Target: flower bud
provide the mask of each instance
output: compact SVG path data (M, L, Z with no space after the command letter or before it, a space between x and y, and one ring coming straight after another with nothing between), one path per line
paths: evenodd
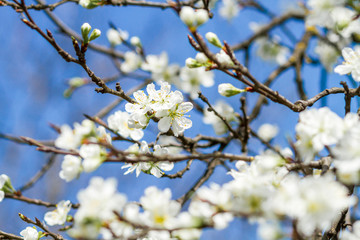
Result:
M221 48L223 47L219 39L216 34L212 32L207 32L205 36L206 38L209 42L210 43L215 46Z
M183 6L180 12L180 18L188 27L192 27L194 22L195 22L196 18L195 17L195 13L194 9L188 6L185 6L184 8Z
M139 37L135 36L133 37L131 37L130 42L132 46L133 44L133 46L141 48L142 46L141 42Z
M208 60L207 56L203 53L197 53L196 58L195 56L196 61L202 64L206 64L208 61Z
M0 189L1 190L5 192L6 193L14 193L16 191L13 187L10 179L7 175L3 174L1 175L0 176L0 186L2 181L3 185L2 186Z
M197 25L198 26L199 26L207 22L209 18L208 13L207 11L203 9L198 9L200 10L197 10L195 14L195 18Z
M88 42L88 36L91 30L91 27L89 23L84 23L81 27L81 33L85 44L86 43Z
M100 5L101 3L101 1L97 0L81 0L79 1L79 5L80 5L85 8L88 9L92 9Z
M240 89L233 86L232 84L228 83L223 83L225 84L220 84L218 87L218 91L220 94L221 95L226 97L230 97L246 91L247 90Z
M98 29L94 29L91 34L89 40L89 42L94 40L100 36L101 35L101 31Z
M196 60L192 58L187 58L185 62L186 66L189 68L197 68L202 66L204 65L200 63Z

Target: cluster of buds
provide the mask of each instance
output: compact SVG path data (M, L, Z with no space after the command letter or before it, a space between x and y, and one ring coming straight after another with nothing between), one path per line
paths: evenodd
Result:
M180 15L180 19L188 26L191 31L195 31L197 27L207 22L209 18L208 12L206 10L202 9L195 10L192 8L188 6L186 6L182 8L179 14Z
M99 37L101 35L101 31L99 29L95 29L90 33L91 30L92 29L89 23L84 23L81 27L81 32L83 39L83 43L86 44L87 44L92 41ZM89 33L90 35L89 37Z

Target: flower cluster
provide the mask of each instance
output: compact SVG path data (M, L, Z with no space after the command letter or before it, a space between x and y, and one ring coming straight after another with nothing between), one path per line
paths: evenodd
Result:
M79 176L82 171L89 172L96 170L107 157L107 153L105 147L100 146L99 144L111 144L111 137L106 131L104 127L100 126L96 128L94 123L89 120L85 120L80 124L78 123L74 123L74 129L67 125L64 125L60 127L61 132L59 136L55 141L55 146L59 148L76 151L80 147L79 151L78 153L83 160L76 156L70 155L66 155L62 164L62 169L60 173L60 177L68 182Z
M183 102L183 96L181 92L177 91L173 92L170 85L166 82L160 82L161 88L160 90L155 90L155 85L150 83L147 87L148 96L141 90L134 93L135 103L127 103L125 107L126 111L130 113L128 124L130 128L145 128L148 124L150 119L153 117L159 118L158 125L158 129L162 132L167 132L171 127L175 136L177 136L192 126L192 121L186 118L186 113L190 111L193 107L192 103L188 102Z
M326 147L333 156L334 164L337 170L336 173L341 181L347 184L356 184L360 183L360 152L358 147L360 143L360 123L358 115L353 113L347 114L343 120L341 118L327 108L322 108L320 109L313 109L305 111L300 114L300 120L296 128L298 139L295 144L299 153L302 157L304 161L308 162L315 159L315 156L320 154L321 151Z
M127 239L139 233L145 232L144 236L153 239L169 239L177 237L184 240L198 239L202 231L193 228L195 224L191 221L191 216L186 212L180 213L181 207L180 203L171 199L171 193L170 189L160 190L155 187L150 187L145 190L144 196L140 198L141 209L138 204L127 202L126 197L116 191L117 184L115 179L104 179L98 177L91 179L90 184L86 189L80 191L77 197L81 206L74 217L74 227L67 232L73 237L78 237L90 239L96 239L101 234L104 239ZM157 230L145 231L150 228L153 228ZM168 231L168 229L173 229L173 231Z

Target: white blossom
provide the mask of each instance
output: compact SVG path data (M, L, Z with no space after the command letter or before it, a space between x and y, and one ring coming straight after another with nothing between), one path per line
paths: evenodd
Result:
M264 37L257 40L256 39L257 46L258 44L257 55L260 56L263 60L267 61L274 62L280 65L285 63L289 54L289 49L279 44L276 38L271 39Z
M115 113L108 117L108 124L109 128L110 128L121 135L121 136L125 138L129 137L134 140L138 141L142 138L144 134L142 130L134 128L130 128L128 124L129 118L130 115L128 113L120 111L115 112Z
M61 201L55 206L57 207L54 211L48 212L45 214L44 219L47 224L51 226L58 225L63 225L66 221L68 213L71 209L71 205L72 205L69 200L65 201L63 201L65 200Z
M116 191L117 184L116 180L112 178L105 180L99 177L95 177L90 180L90 184L86 189L80 190L77 196L80 206L74 217L74 227L68 231L69 235L73 237L92 239L96 239L99 233L101 228L105 222L113 220L115 216L114 211L121 212L126 202L126 197Z
M176 83L178 80L178 73L180 68L177 64L169 65L168 64L168 57L166 52L163 52L160 56L154 55L150 55L146 56L146 61L143 62L141 68L146 71L150 71L152 74L152 78L157 82L165 81L171 83Z
M121 65L120 68L122 72L126 73L130 73L136 70L140 67L142 63L142 59L139 55L134 52L130 51L129 51L124 54L124 61Z
M190 94L192 98L197 98L198 96L198 91L200 91L200 85L204 86L205 87L210 87L214 85L214 76L213 72L209 71L205 71L205 67L193 68L191 68L185 67L181 69L180 76L181 81L180 82L180 88L185 92Z
M153 186L149 187L145 190L145 195L140 198L141 205L144 210L143 214L145 222L148 225L152 227L163 227L172 228L176 221L175 218L178 214L180 212L181 206L177 201L171 199L171 193L170 189L160 190Z
M340 75L351 74L354 80L358 82L360 81L360 49L355 49L355 51L350 48L344 48L342 51L342 55L345 60L342 65L337 65L339 66L335 67L334 72L340 74Z
M156 113L157 118L158 117L162 117L158 123L158 129L162 132L166 132L172 127L173 132L175 136L179 136L178 135L183 133L185 129L191 128L192 124L191 120L185 117L186 116L185 114L190 111L193 107L192 103L188 102L175 102L175 103L171 109L165 109Z
M59 174L60 178L66 180L64 181L69 182L71 181L79 176L82 170L82 167L81 160L79 157L70 155L65 155L64 159L61 166L61 170Z
M316 153L320 151L326 146L332 145L337 143L339 139L343 136L343 128L342 119L328 108L324 107L319 109L312 109L301 112L299 116L299 122L296 126L296 132L298 137L298 141L296 143L296 147L298 148L299 152L304 158L305 162L311 160L312 156Z
M233 18L237 16L241 9L240 5L239 4L236 0L222 0L222 5L219 9L219 13L221 16L229 21L233 19Z
M269 141L275 137L278 133L279 132L279 128L277 126L270 124L262 124L258 130L258 134L261 139L265 141Z
M116 29L110 28L107 32L106 34L107 38L111 45L116 46L116 45L120 45L122 42L127 40L129 36L128 32L120 29Z
M20 233L20 234L24 239L25 240L38 240L39 238L39 234L35 227L26 227L26 229L22 230Z
M203 122L207 124L211 124L217 135L221 135L226 133L227 131L228 133L228 129L224 122L211 111L208 111L206 107L204 109L204 113ZM235 122L239 121L238 120L235 113L233 108L225 102L223 101L218 101L213 107L218 113L226 119L229 123Z
M335 7L339 7L344 6L345 0L309 0L307 3L310 9L310 13L306 16L306 24L310 26L316 25L321 26L332 28L334 24L334 22L330 16L331 12Z
M80 156L84 159L82 163L82 166L85 172L91 172L97 169L102 163L106 158L107 154L105 149L97 144L85 144L83 145L82 145L79 151Z

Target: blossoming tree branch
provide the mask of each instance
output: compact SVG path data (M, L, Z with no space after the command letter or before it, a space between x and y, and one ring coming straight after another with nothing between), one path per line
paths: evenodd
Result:
M33 4L20 0L0 0L0 6L16 12L23 23L42 38L43 44L57 52L59 58L81 67L86 77L74 77L69 82L69 87L64 93L65 98L75 94L77 89L90 84L97 93L114 95L117 99L93 116L84 113L84 120L70 125L51 126L59 135L51 141L44 141L27 136L14 136L9 133L1 133L1 137L14 142L34 146L34 150L51 153L48 163L22 188L13 187L9 176L4 173L0 176L0 201L21 201L30 206L39 205L49 209L46 214L33 219L19 212L19 220L29 225L19 233L6 232L6 226L0 226L0 239L125 239L188 240L201 239L204 229L225 229L236 218L248 219L250 223L256 224L259 238L268 240L285 239L360 239L360 222L356 213L358 199L355 193L360 182L360 123L358 111L354 106L360 94L360 49L356 44L360 38L360 0L312 0L295 2L294 7L275 14L257 0L206 0L157 2L130 0L89 0L61 1L50 4L37 0ZM58 6L76 4L71 7L91 9L112 6L123 8L140 7L152 12L153 7L171 11L187 29L189 45L197 52L194 56L189 56L182 65L171 63L165 50L157 55L148 54L140 36L130 36L127 30L118 28L113 24L107 29L97 29L85 22L80 29L71 29L53 12ZM107 162L118 163L118 171L124 174L148 174L155 178L181 178L191 171L194 161L202 161L208 166L180 198L175 199L170 188L160 189L156 186L149 186L137 202L129 201L124 193L118 192L117 181L111 176L95 176L77 195L77 203L64 199L56 203L28 197L25 191L35 185L54 163L56 155L62 161L57 180L67 182L76 181L82 175L97 171ZM253 32L247 39L232 45L233 39L225 39L213 32L202 32L201 28L219 16L229 21L246 11L256 11L268 18L267 22L240 23L241 28L248 25ZM262 114L262 109L270 102L281 105L283 111L298 112L298 120L287 146L276 145L273 140L279 132L279 127L264 122L258 130L251 126ZM338 87L321 89L317 94L309 96L303 82L304 74L308 66L322 68L326 74L334 74L338 80ZM89 50L99 52L113 61L117 74L103 79L87 64ZM293 101L273 86L283 73L290 69L294 69L293 82L297 100ZM73 46L69 52L58 43L58 35L39 25L34 16L43 11ZM343 96L343 114L337 115L330 106L317 108L312 106L335 94ZM252 69L249 64L253 58L259 58L276 67L265 79L256 77L260 69ZM214 134L196 132L196 137L189 137L187 133L199 129L200 122L192 121L193 115L201 115L204 123L213 126ZM208 181L216 169L225 167L232 180L224 184ZM302 23L302 34L298 36L285 24L292 20ZM139 84L128 91L124 91L124 81L137 79ZM217 88L219 96L207 96L202 89ZM249 143L254 140L262 144L266 150L255 150ZM96 44L98 38L107 36L108 46ZM151 131L155 131L155 136L150 142L143 139ZM185 168L175 171L174 166L185 161ZM236 98L241 106L237 110L231 103ZM228 146L234 143L237 147L236 152ZM223 81L220 76L227 76L228 81ZM282 37L275 34L274 30L281 32ZM256 57L252 53L251 48L256 49ZM292 43L287 45L283 37ZM235 163L230 169L228 163Z

